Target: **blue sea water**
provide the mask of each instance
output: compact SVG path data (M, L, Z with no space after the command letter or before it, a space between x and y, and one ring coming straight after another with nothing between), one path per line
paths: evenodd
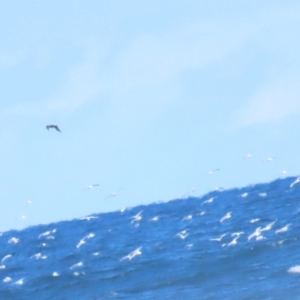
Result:
M299 236L300 220L300 183L290 186L297 178L277 179L272 182L228 190L211 192L201 197L192 197L130 208L116 212L95 214L90 218L86 218L30 227L20 231L15 230L3 232L0 238L0 299L194 299L300 299L300 241Z

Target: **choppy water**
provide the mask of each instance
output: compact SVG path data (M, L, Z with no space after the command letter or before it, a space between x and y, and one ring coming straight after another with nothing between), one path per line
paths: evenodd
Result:
M191 197L186 199L135 207L123 211L101 214L94 214L92 219L80 219L30 227L24 230L4 232L0 238L0 299L185 299L300 299L300 242L299 238L300 196L300 183L289 187L297 178L286 178L263 184L259 184L239 189L212 192L202 197Z

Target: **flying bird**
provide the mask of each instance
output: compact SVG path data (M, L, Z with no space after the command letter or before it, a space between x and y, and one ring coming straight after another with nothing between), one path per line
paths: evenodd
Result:
M223 217L222 217L220 221L221 223L227 219L231 218L231 212L229 212Z
M221 236L217 238L213 238L209 239L211 241L215 241L220 242L221 241L223 237L227 235L227 233L223 234Z
M296 184L300 182L300 177L298 177L292 184L291 182L290 188L291 188Z
M104 198L104 200L111 197L116 197L117 196L117 192L122 190L124 189L122 188L118 189L116 192L112 192L111 194Z
M269 157L263 160L265 162L271 162L277 157Z
M47 125L46 128L48 130L51 128L53 128L60 132L61 132L58 126L56 125Z
M92 184L88 186L84 189L87 190L91 190L92 188L100 186L100 184Z
M219 167L218 169L214 169L214 170L208 172L209 175L212 175L214 172L219 171L220 171Z

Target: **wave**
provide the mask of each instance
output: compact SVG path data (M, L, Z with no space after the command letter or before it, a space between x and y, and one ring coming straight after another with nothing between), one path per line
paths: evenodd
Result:
M185 199L175 199L168 202L143 205L116 212L93 214L93 218L77 219L44 225L32 226L20 231L13 230L2 233L0 240L0 299L7 299L155 299L213 299L294 299L300 291L298 282L300 259L298 234L300 205L299 201L300 185L291 177L266 183L228 190L211 192L201 197L189 197Z

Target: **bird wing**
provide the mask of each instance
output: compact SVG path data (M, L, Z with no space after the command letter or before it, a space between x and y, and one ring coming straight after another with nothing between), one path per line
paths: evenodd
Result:
M53 126L57 131L61 132L58 126L56 125L54 126Z

